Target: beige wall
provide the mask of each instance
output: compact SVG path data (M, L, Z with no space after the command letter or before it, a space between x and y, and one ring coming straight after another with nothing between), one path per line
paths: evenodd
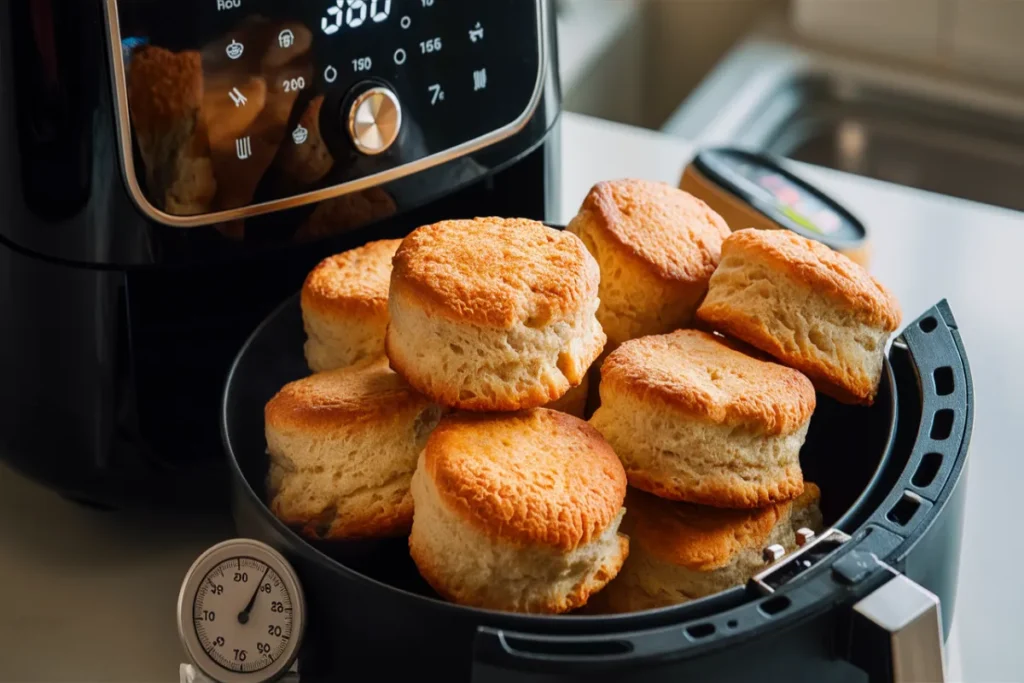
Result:
M563 81L566 109L620 122L657 129L670 116L717 61L773 6L785 6L788 0L573 0L566 5L568 19L560 22L560 47L569 72L569 80Z
M636 126L646 126L644 84L643 74L645 53L643 16L630 17L627 25L617 32L614 38L577 77L576 83L563 83L564 106L566 110L590 115Z
M645 0L645 15L644 90L646 97L643 117L645 126L656 128L677 108L687 95L733 44L745 34L765 11L774 6L786 6L786 0Z

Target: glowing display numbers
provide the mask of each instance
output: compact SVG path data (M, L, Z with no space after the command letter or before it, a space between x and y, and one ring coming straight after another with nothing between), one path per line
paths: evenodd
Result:
M328 8L326 16L321 19L321 28L325 34L332 35L338 32L343 25L354 29L364 24L369 16L374 23L381 23L389 17L391 9L392 0L336 0L335 5Z

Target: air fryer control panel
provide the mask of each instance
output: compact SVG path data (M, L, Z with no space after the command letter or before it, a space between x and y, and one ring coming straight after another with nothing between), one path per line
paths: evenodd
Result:
M542 92L544 3L537 0L198 0L107 0L126 181L137 204L154 218L168 224L186 226L217 222L304 204L370 188L469 153L514 134L530 117Z

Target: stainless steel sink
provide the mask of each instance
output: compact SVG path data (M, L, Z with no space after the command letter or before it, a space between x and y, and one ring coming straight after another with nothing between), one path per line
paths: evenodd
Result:
M779 39L751 37L728 54L663 127L663 131L704 145L727 144L767 151L787 158L956 197L1024 211L1024 99L931 73L870 63L858 58L841 57Z

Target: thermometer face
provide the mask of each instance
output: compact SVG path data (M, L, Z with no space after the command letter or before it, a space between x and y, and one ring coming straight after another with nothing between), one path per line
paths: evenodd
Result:
M302 602L300 590L289 565L273 550L256 542L240 540L215 546L196 561L186 578L179 601L179 628L185 646L193 660L209 678L227 683L238 681L267 681L275 679L292 664L301 632Z
M256 559L239 557L223 561L205 576L194 601L193 622L200 644L212 659L227 670L238 672L252 672L264 670L282 656L292 635L292 600L280 576L266 564Z

